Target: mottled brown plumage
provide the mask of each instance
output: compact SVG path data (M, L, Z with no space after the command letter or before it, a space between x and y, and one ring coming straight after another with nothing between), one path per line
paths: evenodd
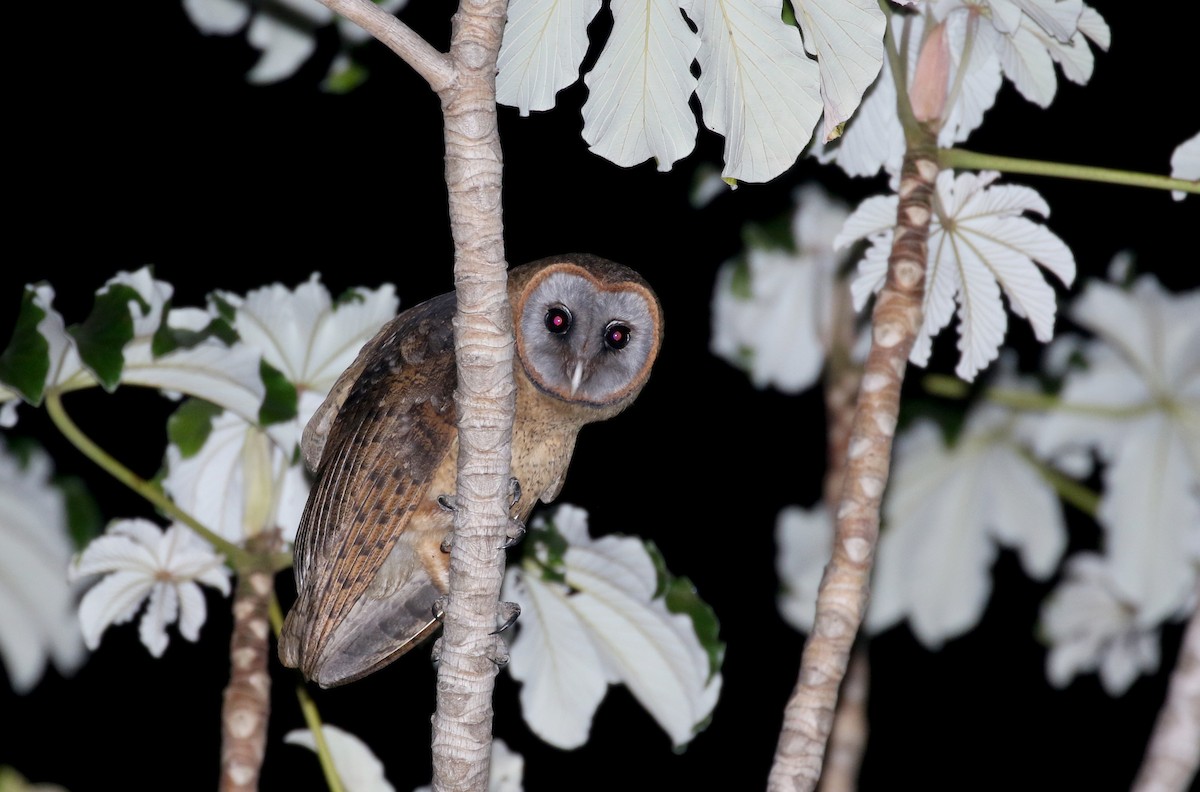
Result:
M284 624L279 649L281 660L325 687L348 683L383 667L435 632L434 602L448 590L449 554L442 549L453 526L453 514L439 503L440 496L453 496L457 469L456 378L452 324L456 298L450 292L409 309L385 325L344 372L305 429L302 450L316 478L297 533L294 565L298 597ZM512 515L523 523L538 500L549 503L560 492L581 426L614 416L630 404L644 386L661 343L663 325L659 300L643 279L629 268L597 257L577 254L545 259L510 270L507 289L514 316L516 401L512 443L512 473L522 491Z

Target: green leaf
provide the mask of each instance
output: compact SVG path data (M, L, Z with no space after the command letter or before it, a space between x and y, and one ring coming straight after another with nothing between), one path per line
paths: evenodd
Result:
M130 301L135 301L147 312L150 307L137 291L128 285L113 284L97 294L92 311L84 323L67 330L75 339L81 359L96 376L103 388L109 392L114 391L119 384L124 362L123 349L134 336L134 324L129 305Z
M710 679L721 670L726 645L719 638L719 622L712 608L700 598L696 589L687 577L674 577L667 568L662 553L653 542L646 540L645 545L657 572L658 584L655 597L663 596L669 612L687 615L691 620L698 639L708 655Z
M55 483L64 495L69 534L76 550L82 550L94 538L102 532L104 520L102 512L83 479L75 476L64 476L56 479Z
M166 321L162 322L153 337L151 349L153 356L157 358L179 349L190 349L210 338L216 338L231 347L240 337L229 321L222 317L215 317L204 328L198 331L170 327ZM164 318L168 313L171 307L169 301L164 307Z
M168 440L178 448L183 458L188 458L196 454L203 446L211 433L213 420L223 412L222 408L202 399L192 398L183 402L169 418L167 424Z
M364 83L369 75L369 70L357 62L351 61L346 67L327 75L321 84L321 89L326 92L339 95L348 93Z
M564 564L564 559L568 544L559 532L551 519L548 518L531 526L525 545L527 559L531 560L541 569L541 579L566 584ZM534 548L541 548L545 550L545 559L538 558Z
M738 298L747 300L752 299L753 295L752 284L752 279L748 263L744 258L738 260L734 265L731 276L730 283L730 289L733 295Z
M223 298L218 294L211 294L210 299L215 307L220 317L224 319L232 325L235 323L236 315L236 307Z
M298 415L298 394L294 385L278 370L264 360L260 364L260 373L266 388L266 392L263 403L260 408L258 417L260 424L264 426L293 419Z
M795 253L795 243L792 237L791 222L791 217L787 215L780 215L766 222L750 223L745 225L742 234L744 246L748 248L758 248L766 250L776 250Z
M0 356L0 381L17 391L31 404L38 405L41 401L50 367L49 344L38 329L38 325L47 315L45 310L35 304L36 290L27 288L21 302L13 335L8 346Z

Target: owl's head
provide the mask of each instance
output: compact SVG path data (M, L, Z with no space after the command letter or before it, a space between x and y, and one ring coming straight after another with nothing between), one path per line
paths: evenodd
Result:
M581 253L547 258L514 268L509 275L517 358L539 391L565 401L591 407L622 409L638 394L646 382L661 345L663 330L662 308L655 293L638 273L615 262Z

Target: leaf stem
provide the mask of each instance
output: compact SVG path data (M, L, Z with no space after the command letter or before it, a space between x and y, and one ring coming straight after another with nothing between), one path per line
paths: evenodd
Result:
M71 419L62 404L59 391L50 390L44 395L47 412L58 429L72 444L97 465L151 503L164 513L194 530L224 555L228 563L235 569L241 569L251 562L251 556L242 548L218 535L180 508L156 487L132 472L85 435Z
M1153 404L1142 404L1123 406L1065 402L1058 395L1011 388L984 388L980 395L987 401L1019 411L1056 411L1104 418L1123 419L1137 417L1159 408ZM961 399L970 395L967 384L955 377L938 374L929 374L922 381L923 388L931 394L948 398Z
M1017 451L1032 466L1036 469L1043 479L1052 486L1062 500L1094 519L1097 515L1100 497L1095 491L1073 479L1035 456L1032 452L1020 446Z
M307 724L314 737L316 752L327 782L330 792L345 792L322 729L322 721L315 703L302 682L295 687L300 708ZM269 601L268 612L272 630L276 638L281 634L284 618L281 606L273 592Z
M1174 190L1200 194L1200 181L1192 181L1159 175L1108 168L1025 159L986 154L958 148L939 150L939 163L942 168L969 169L988 169L1011 173L1018 173L1166 190Z

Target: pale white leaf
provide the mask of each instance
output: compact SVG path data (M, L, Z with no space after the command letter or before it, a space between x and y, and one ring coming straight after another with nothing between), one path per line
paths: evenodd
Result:
M531 690L522 690L523 709L532 728L551 744L576 746L586 740L593 712L608 683L622 682L668 734L675 745L686 744L714 707L721 683L720 674L710 674L708 657L688 616L669 612L662 598L656 598L657 570L643 542L633 537L609 536L593 541L587 534L586 513L576 507L559 506L553 527L568 544L560 564L567 583L540 580L540 566L531 560L505 582L510 598L522 605L523 615L510 651L509 670ZM538 546L545 564L545 548Z
M247 74L246 80L253 84L270 84L290 77L315 52L316 44L313 30L267 13L258 13L252 19L247 30L247 39L251 45L262 52L259 59Z
M1081 0L1011 0L1038 26L1052 36L1065 43L1071 40L1077 29L1078 22L1084 6Z
M149 600L139 628L141 639L154 656L160 656L167 646L166 627L179 617L179 589L201 582L216 587L225 595L229 592L229 575L222 558L190 530L181 525L174 525L163 531L147 519L113 521L104 535L93 540L73 561L69 569L72 579L99 574L104 576L86 592L80 605L79 616L84 638L89 648L98 646L102 633L109 625L125 623L135 615L144 601ZM185 616L185 637L197 636L205 614L195 607L195 594L183 594L190 609Z
M990 26L978 24L972 11L966 8L966 13L952 14L946 18L946 34L956 71L951 78L952 84L958 84L957 93L948 98L949 104L943 125L938 136L939 146L949 147L968 138L973 131L981 125L985 114L994 104L1003 80L1003 72L997 50L999 37ZM915 56L910 55L909 62L915 62Z
M721 682L719 675L710 679L707 655L697 640L689 616L669 613L661 599L648 601L618 588L609 580L612 565L595 553L584 553L573 547L567 550L567 583L579 590L571 604L589 626L593 640L634 696L668 734L675 746L683 745L691 740L695 727L707 718L716 702Z
M0 655L13 690L19 694L29 693L41 678L47 665L53 663L62 674L71 674L87 658L77 616L76 591L67 579L66 568L71 556L64 497L51 483L52 465L49 457L39 449L32 450L24 464L8 452L6 445L0 441Z
M385 778L383 764L360 738L334 725L326 723L321 726L322 735L346 792L394 792L394 788ZM315 736L310 729L298 729L288 732L284 737L285 743L301 746L317 752Z
M1075 675L1098 671L1104 688L1110 696L1122 696L1138 675L1155 671L1159 664L1158 631L1138 624L1136 610L1121 598L1114 583L1108 560L1099 554L1084 551L1074 556L1067 562L1065 578L1046 600L1041 610L1040 627L1050 645L1046 661L1047 677L1055 687L1065 687Z
M506 575L503 599L520 603L522 612L515 638L511 641L508 669L515 680L522 683L519 697L523 716L530 729L544 741L564 750L576 749L587 741L593 716L610 683L618 680L610 676L589 635L589 628L573 609L570 594L561 584L541 580L531 571L510 569Z
M250 18L250 5L244 0L183 0L183 7L192 23L203 33L213 35L231 35L241 29Z
M1137 431L1130 431L1104 475L1105 485L1097 517L1106 528L1107 550L1111 562L1113 582L1124 598L1138 606L1140 624L1153 625L1177 612L1194 588L1198 571L1190 550L1200 535L1200 481L1184 447L1188 440L1175 422L1158 413L1139 420Z
M777 605L784 620L798 631L810 633L814 619L817 595L823 572L832 555L834 524L823 503L809 509L791 505L780 511L775 523L776 557L776 569L781 585L781 591L777 598Z
M933 648L973 627L980 617L991 589L990 568L999 544L1017 549L1027 572L1038 579L1050 575L1066 547L1066 530L1057 497L1022 455L1013 417L1001 408L988 406L972 411L954 448L946 448L937 426L922 419L897 441L895 466L883 510L885 527L880 540L867 627L876 631L907 617L918 639ZM1015 490L1024 493L1018 500L1011 496Z
M823 103L824 139L829 140L837 136L836 128L850 118L861 102L864 93L880 73L884 53L883 40L886 18L875 0L799 0L794 5L797 21L803 34L804 47L818 59Z
M809 153L825 164L834 163L850 176L872 177L882 168L891 173L899 173L905 148L903 131L895 111L896 96L889 65L885 60L879 77L866 92L858 110L848 122L841 137L827 143L822 142L821 136L814 136Z
M1171 174L1173 178L1185 179L1195 181L1200 180L1200 131L1197 134L1182 143L1174 150L1170 161L1171 167ZM1172 197L1176 200L1183 200L1186 194L1181 191L1172 191Z
M497 103L517 107L523 117L531 111L548 110L554 106L557 92L578 80L580 66L588 48L587 27L601 7L601 0L511 0L499 55L496 91Z
M648 3L635 0L612 0L614 24L607 43L594 68L584 78L590 92L581 112L584 120L583 136L591 151L619 165L634 166L653 156L660 171L665 171L693 149L697 130L695 116L688 103L697 83L690 70L701 41L688 26L675 3Z
M1027 27L1021 25L1012 35L997 37L997 53L1004 73L1025 98L1043 108L1048 107L1055 96L1057 79L1052 58L1044 43Z
M148 602L139 624L139 638L154 657L161 657L169 642L166 630L167 625L176 621L179 607L177 589L164 583L156 583L151 586Z
M299 465L291 465L292 455L270 440L262 430L225 411L213 419L210 433L203 447L193 455L185 458L173 443L167 449L167 475L163 481L164 489L180 506L224 538L239 544L251 535L277 527L283 529L285 541L293 541L308 489Z
M782 21L779 7L767 0L685 0L682 6L699 30L701 44L698 56L701 72L697 89L706 126L726 137L723 176L749 182L766 182L790 168L809 141L822 108L819 71L815 62L806 56L798 30Z

